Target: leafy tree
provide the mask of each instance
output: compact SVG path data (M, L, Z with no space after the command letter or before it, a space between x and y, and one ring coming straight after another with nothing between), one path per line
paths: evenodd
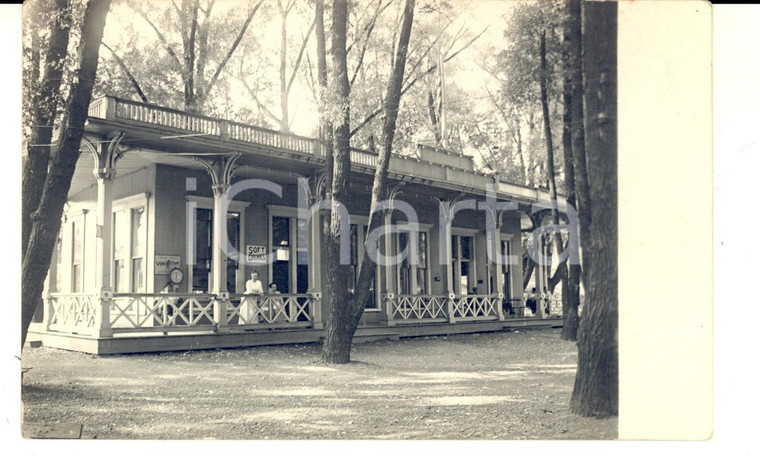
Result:
M22 211L34 206L33 202L25 199L38 198L37 206L30 215L31 225L22 260L22 348L25 341L29 326L41 298L45 279L61 224L61 216L76 165L98 64L98 52L111 0L89 0L82 13L81 6L67 0L59 11L72 11L72 30L76 30L77 46L69 46L65 57L59 52L50 52L49 47L61 45L53 41L65 25L56 21L52 24L47 55L59 59L46 59L40 80L29 80L27 92L31 97L48 102L58 97L62 112L56 123L59 132L56 142L48 146L30 144L29 155L24 163L24 176L44 173L43 169L47 170L43 183L37 187L28 180L24 180ZM50 80L57 72L51 67L67 61L76 62L65 80L70 82L64 91L56 81ZM31 19L29 33L38 34L44 22ZM32 66L36 64L33 53L25 53L30 58L25 64ZM38 126L33 124L25 126L28 131ZM28 120L36 120L34 116L27 116ZM47 91L49 87L55 87L52 92ZM36 75L33 69L29 75Z
M150 102L198 113L202 112L210 114L214 112L212 94L219 83L263 2L260 0L244 9L240 7L225 8L219 15L214 13L217 0L182 0L179 6L176 2L152 3L136 0L124 0L124 7L141 18L151 29L153 36L145 36L137 32L131 23L125 26L124 41L117 44L104 43L104 47L109 51L109 58L104 58L104 70L99 73L98 92L130 97L135 94L144 102Z

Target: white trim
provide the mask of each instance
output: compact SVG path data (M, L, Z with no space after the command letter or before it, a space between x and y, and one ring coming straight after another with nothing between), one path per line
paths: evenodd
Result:
M466 236L474 236L479 233L480 230L476 229L467 228L451 227L451 235Z
M399 221L400 222L393 224L401 228L416 231L428 231L428 232L432 229L433 225L428 223L419 222Z
M511 233L500 233L500 239L503 240L510 240L515 236Z
M214 199L210 197L206 197L194 195L185 195L185 201L196 202L196 208L213 210L214 204ZM228 201L228 212L239 212L242 214L251 203L237 200Z
M286 217L298 217L298 208L296 207L283 206L279 205L267 204L266 208L268 211L271 219L271 216Z
M146 192L138 194L119 199L112 202L112 212L116 212L123 209L127 208L131 208L142 205L146 205L146 211L147 209L147 203L151 196L151 192Z

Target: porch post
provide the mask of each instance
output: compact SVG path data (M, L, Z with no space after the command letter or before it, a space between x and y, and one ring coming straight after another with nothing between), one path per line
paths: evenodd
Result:
M456 319L454 315L454 303L452 258L451 241L452 237L451 232L451 227L452 219L450 210L445 214L441 213L441 236L439 237L441 257L439 261L443 264L447 307L447 314L449 323L456 323Z
M492 249L493 266L492 271L495 275L493 282L496 289L494 294L493 290L491 295L495 295L497 302L497 313L499 320L504 320L505 318L503 311L503 300L505 299L503 281L503 270L505 258L504 253L501 249L501 220L497 220L495 226L495 232L491 235L492 241L491 245Z
M119 144L124 136L123 132L113 132L97 145L87 144L94 156L95 164L94 174L97 180L96 249L96 257L95 288L98 294L97 298L98 306L96 313L94 328L94 335L99 338L110 337L114 334L110 324L110 308L112 304L113 292L111 285L111 270L113 262L113 236L112 189L116 163L123 153L119 149Z
M235 163L241 153L234 154L222 156L215 160L195 158L204 166L211 177L214 197L212 220L212 229L213 233L212 248L211 293L215 295L213 310L213 317L217 327L217 331L223 331L228 328L227 321L227 305L229 301L229 294L227 286L227 269L228 251L227 222L228 194L231 180L235 170Z
M226 206L225 201L229 188L229 184L217 184L212 186L214 197L212 220L212 231L213 235L212 246L211 293L217 296L214 302L214 320L218 327L226 326L226 303L229 298L229 294L227 286L227 242Z
M396 293L396 279L394 271L395 266L388 261L388 257L392 255L393 250L392 243L392 207L384 212L384 254L386 261L384 268L385 273L384 290L385 298L382 303L385 307L385 315L388 326L392 326L396 324L393 320L393 314L394 310L393 303L397 298Z
M46 291L43 300L43 323L46 331L49 330L54 311L50 295L59 292L57 279L58 271L58 261L60 256L61 244L61 237L59 233L58 239L55 244L46 282Z
M535 298L536 302L536 309L535 316L541 318L545 318L544 309L544 303L541 297L543 294L544 288L548 288L547 284L546 267L542 262L536 262L535 271L536 269L536 294ZM537 240L538 244L539 259L546 259L546 247L542 236Z
M308 290L313 299L311 312L312 324L314 329L320 329L324 326L322 322L321 277L321 220L319 211L315 211L309 219L309 227L310 231L308 255L308 268L309 272L308 277L309 283Z

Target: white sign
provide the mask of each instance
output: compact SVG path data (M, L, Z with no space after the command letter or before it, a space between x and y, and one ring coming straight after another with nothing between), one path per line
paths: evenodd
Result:
M246 245L246 263L251 264L266 264L266 247L257 245Z
M155 255L154 274L169 274L172 269L177 268L181 266L181 256L159 255Z

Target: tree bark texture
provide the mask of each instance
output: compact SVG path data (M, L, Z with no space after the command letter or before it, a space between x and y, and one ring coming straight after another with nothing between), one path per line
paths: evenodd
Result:
M24 253L29 239L34 213L39 205L41 193L47 174L55 116L58 105L59 92L63 71L63 61L66 55L69 39L70 21L61 13L49 25L50 34L44 58L44 68L40 80L35 79L28 83L31 91L28 95L32 97L30 122L31 128L22 173L22 256ZM35 5L46 13L53 11L63 12L67 6L66 0L45 1L43 5ZM44 24L34 23L29 33L37 34Z
M583 121L582 116L576 119L573 115L574 109L573 104L578 102L582 113L582 99L573 101L573 86L572 75L574 58L572 53L574 48L573 40L581 40L581 30L575 27L581 24L575 21L571 14L573 0L565 0L565 18L563 24L563 105L563 157L564 161L566 202L569 207L575 208L576 204L575 187L575 175L573 163L573 125L577 123L581 129ZM563 325L561 335L562 340L576 341L579 322L578 309L580 302L580 264L571 263L568 268L567 276L562 280L562 287ZM577 231L578 227L571 225L570 230L576 230L574 234L579 235Z
M331 298L330 315L327 325L322 355L323 362L340 364L350 362L350 354L351 342L371 292L370 286L376 270L376 264L366 254L361 265L355 293L351 297L345 275L340 274L335 278L335 272L347 267L339 264L339 227L337 211L333 210L330 234L327 241L325 271ZM385 116L382 132L383 145L378 158L378 164L373 183L371 210L368 232L378 228L382 221L382 213L373 210L379 203L387 198L387 177L401 96L405 67L412 27L415 1L406 0L399 39L392 71L388 86L385 104ZM335 169L333 175L333 201L338 200L346 190L350 162L348 158L348 145L350 134L348 120L346 117L345 129L335 128L336 148ZM337 34L338 38L343 40L341 47L345 50L345 22L341 34ZM340 61L334 60L344 71L346 61L344 52ZM345 96L348 97L348 79L339 81L341 89L345 83ZM343 151L339 147L345 147L346 159L338 158ZM336 34L333 34L333 52L335 52ZM345 138L343 144L337 141L338 136ZM339 18L345 21L345 16L340 12ZM335 183L346 181L346 186ZM333 19L335 28L335 14L336 2ZM345 161L345 169L341 169Z
M30 237L22 264L22 347L42 291L58 233L61 225L61 216L79 155L79 150L89 106L98 63L98 53L111 0L90 0L87 5L83 23L81 55L80 66L76 72L69 96L64 105L64 112L58 143L50 158L49 172L44 184L36 217L32 224Z
M350 128L349 83L347 67L346 35L348 12L347 0L334 0L332 11L332 23L331 70L329 88L335 91L333 101L340 113L340 118L334 120L333 133L333 163L331 193L331 208L329 216L330 229L326 232L324 258L325 297L330 300L322 352L322 361L328 363L341 364L350 362L351 333L350 295L345 272L347 265L342 265L340 259L340 226L343 221L338 205L346 203L348 186L350 178Z
M583 416L606 417L618 415L618 344L617 201L617 11L617 2L587 2L584 6L584 72L586 84L586 145L589 176L590 211L589 242L584 244L584 256L589 260L584 272L586 279L586 298L578 336L578 367L571 402L571 412Z

